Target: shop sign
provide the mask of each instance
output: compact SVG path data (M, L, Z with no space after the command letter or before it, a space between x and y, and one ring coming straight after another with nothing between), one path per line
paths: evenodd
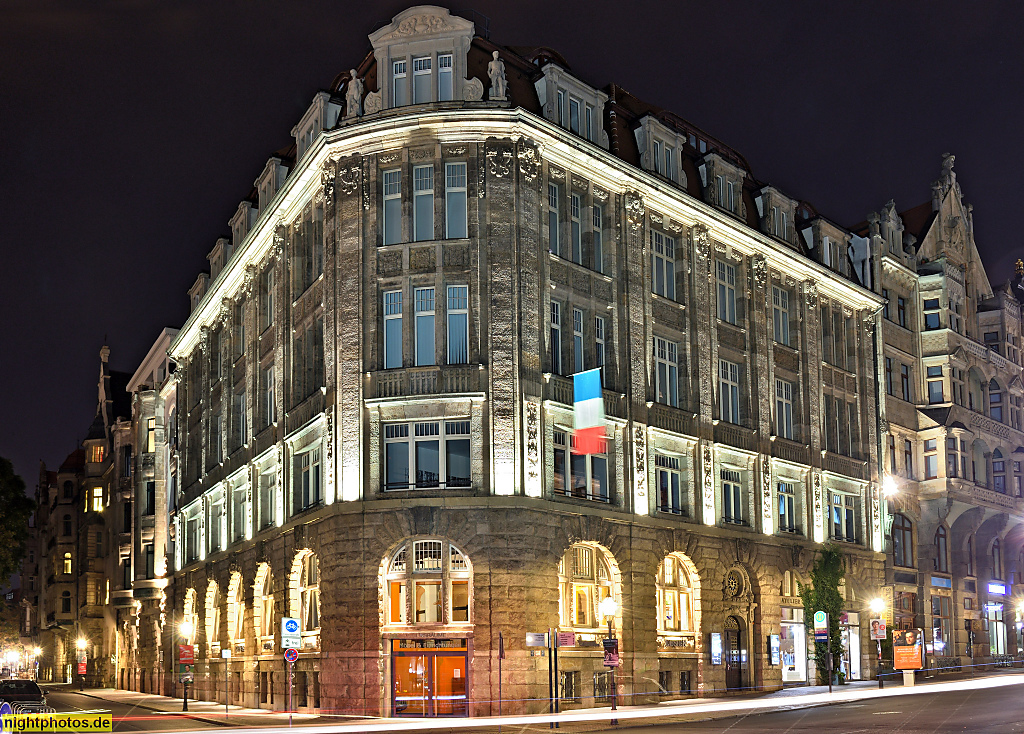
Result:
M1006 585L1002 583L996 582L989 582L987 588L989 593L993 594L1002 595L1006 595Z
M576 637L574 632L559 632L557 635L557 641L558 647L574 647L576 644Z
M894 621L894 588L891 586L886 586L882 588L882 598L885 604L885 608L884 615L887 627L893 627Z
M526 647L547 647L547 633L526 633Z
M721 633L713 632L710 635L710 641L711 661L712 665L718 665L722 664L722 653L723 649Z
M466 638L461 638L439 639L430 638L428 639L398 639L393 641L395 650L418 649L466 649Z
M894 669L899 670L914 670L923 668L923 631L918 627L917 629L893 630Z
M879 618L870 620L870 639L873 641L885 640L887 635L887 629L886 620L883 618Z
M608 667L618 667L620 663L618 649L618 639L606 639L603 641L604 649L604 665Z
M768 646L770 651L771 661L771 665L780 665L781 661L781 649L780 634L770 634L768 637Z

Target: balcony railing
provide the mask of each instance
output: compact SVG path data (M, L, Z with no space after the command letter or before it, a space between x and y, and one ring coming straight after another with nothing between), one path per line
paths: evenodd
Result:
M825 470L831 472L859 479L865 479L865 462L860 460L829 452L825 456Z
M574 401L573 379L564 376L554 375L547 375L544 398L572 407ZM604 407L606 416L625 417L625 411L624 400L621 394L610 390L603 390Z
M807 446L794 441L777 437L772 443L772 455L777 458L784 460L805 465L809 463L809 450Z
M650 426L673 432L678 434L695 435L695 422L692 413L665 405L655 403L648 412L648 421Z
M594 494L588 491L579 489L566 489L555 487L554 494L562 496L609 504L611 500L608 495Z
M483 372L478 366L430 366L380 371L373 373L372 379L371 394L377 398L388 398L410 396L480 392Z
M723 443L738 448L748 450L753 450L754 440L754 434L752 430L743 427L735 424L720 421L714 428L714 438L716 443Z

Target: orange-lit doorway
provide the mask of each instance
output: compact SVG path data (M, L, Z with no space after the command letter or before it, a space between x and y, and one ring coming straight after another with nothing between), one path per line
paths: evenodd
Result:
M435 716L468 716L467 660L466 640L421 640L392 640L392 712L394 716L426 717Z

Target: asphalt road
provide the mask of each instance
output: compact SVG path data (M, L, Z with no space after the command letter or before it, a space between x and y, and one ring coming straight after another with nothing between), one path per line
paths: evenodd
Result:
M207 729L218 725L209 722L176 714L160 713L138 707L82 695L72 690L53 687L47 687L47 703L59 712L76 711L110 711L114 718L113 731L118 732L189 730L194 729Z
M860 701L852 703L683 724L667 724L635 727L626 725L618 728L618 732L679 732L683 734L760 734L766 732L776 732L788 734L945 734L949 732L970 732L974 734L1016 734L1024 732L1024 702L1018 685L998 688L936 694L921 694Z

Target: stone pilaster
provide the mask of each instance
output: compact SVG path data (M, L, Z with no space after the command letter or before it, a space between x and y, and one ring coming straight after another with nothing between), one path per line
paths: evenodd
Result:
M627 426L629 434L628 448L632 459L620 485L628 489L623 504L624 509L645 515L650 512L647 488L647 451L645 426L647 418L650 343L651 337L648 333L650 298L650 287L646 272L646 207L641 193L630 190L624 194L625 221L623 251L626 259L625 278L626 307L624 317L626 325L627 365L623 366L629 370Z

